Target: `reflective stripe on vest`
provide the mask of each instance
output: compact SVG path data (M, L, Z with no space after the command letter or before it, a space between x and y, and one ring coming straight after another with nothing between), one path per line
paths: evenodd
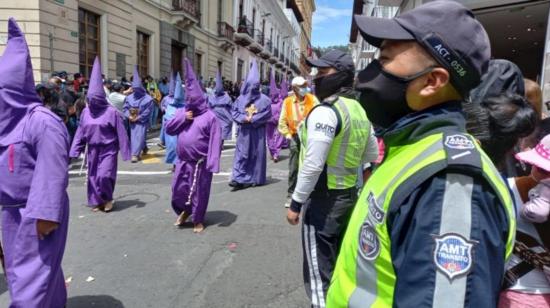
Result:
M443 145L442 134L436 134L427 137L413 144L392 148L383 164L374 173L363 190L351 217L340 251L327 298L327 307L391 307L393 303L394 290L396 278L391 257L391 239L387 231L386 218L394 192L406 181L427 166L438 163L444 163L447 158ZM476 143L477 150L481 157L483 175L486 180L494 189L505 208L509 223L509 232L506 244L506 258L508 258L513 247L515 224L513 205L508 189L497 170ZM362 250L360 243L363 230L371 237L370 250ZM449 284L449 288L457 287L456 280L454 285ZM438 299L434 292L434 304Z
M326 161L327 171L327 185L328 189L345 189L355 187L357 182L358 168L361 167L363 156L369 139L370 131L370 124L364 110L358 102L351 99L341 97L332 105L332 109L339 114L342 122L340 131L334 138ZM300 152L300 166L303 161L307 147L307 127L301 128L301 141L304 146Z

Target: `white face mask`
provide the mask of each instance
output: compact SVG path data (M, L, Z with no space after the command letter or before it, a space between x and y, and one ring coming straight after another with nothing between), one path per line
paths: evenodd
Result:
M304 97L306 94L310 93L310 88L308 87L304 88L299 88L298 93L300 97Z

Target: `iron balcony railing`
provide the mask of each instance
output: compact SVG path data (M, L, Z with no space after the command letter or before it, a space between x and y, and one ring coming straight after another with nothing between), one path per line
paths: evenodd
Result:
M221 37L231 40L233 39L233 35L235 31L233 27L229 24L225 22L218 22L218 35Z
M254 36L254 28L252 22L245 17L244 16L239 19L240 20L237 28L237 32L240 33L244 33L248 34L252 39Z
M256 42L257 42L261 45L263 46L265 41L263 32L259 30L256 30Z
M182 11L192 16L197 19L201 18L200 17L200 1L198 0L173 0L172 3L172 7L174 11Z
M271 40L269 39L267 39L265 43L265 46L267 50L271 53L273 52L273 44Z

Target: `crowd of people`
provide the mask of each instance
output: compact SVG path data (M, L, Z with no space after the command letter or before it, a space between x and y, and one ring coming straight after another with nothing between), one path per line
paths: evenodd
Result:
M282 149L288 148L287 220L292 226L302 221L303 280L312 307L550 307L550 221L550 120L543 111L541 85L524 77L519 67L510 61L491 58L491 46L485 30L468 9L453 1L433 1L388 20L356 15L353 19L366 42L381 49L378 58L357 74L351 55L335 49L306 62L318 71L312 84L300 75L278 85L272 73L269 83L261 82L256 60L252 60L247 78L238 84L222 80L221 73L206 83L197 77L189 60L184 59L185 74L174 73L157 84L150 76L142 80L136 68L130 82L111 82L101 75L100 61L96 58L89 81L77 74L71 83L64 72L55 74L47 83L35 87L26 39L14 20L10 18L8 43L0 62L0 198L5 269L13 307L63 307L67 299L61 264L66 240L69 204L67 193L69 158L87 157L88 205L95 211L112 211L119 151L123 160L139 161L147 151L147 129L160 125L160 146L166 149L165 162L174 166L171 204L179 227L192 218L195 234L204 231L213 174L219 172L223 142L232 139L236 127L236 146L229 186L233 192L266 184L267 158L278 164Z

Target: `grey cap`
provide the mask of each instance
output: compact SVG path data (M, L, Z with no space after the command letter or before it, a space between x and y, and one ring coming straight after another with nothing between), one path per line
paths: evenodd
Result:
M427 3L391 19L378 18L355 15L355 21L362 35L368 43L379 48L383 40L415 40L425 48L434 58L440 64L448 70L451 75L451 82L456 89L465 95L479 84L482 76L487 70L491 54L490 42L487 34L480 22L476 20L472 12L457 2L440 0Z
M334 49L327 52L318 59L306 59L306 63L311 67L315 67L322 68L332 67L339 71L349 71L353 72L355 69L352 57L348 53L335 49Z

